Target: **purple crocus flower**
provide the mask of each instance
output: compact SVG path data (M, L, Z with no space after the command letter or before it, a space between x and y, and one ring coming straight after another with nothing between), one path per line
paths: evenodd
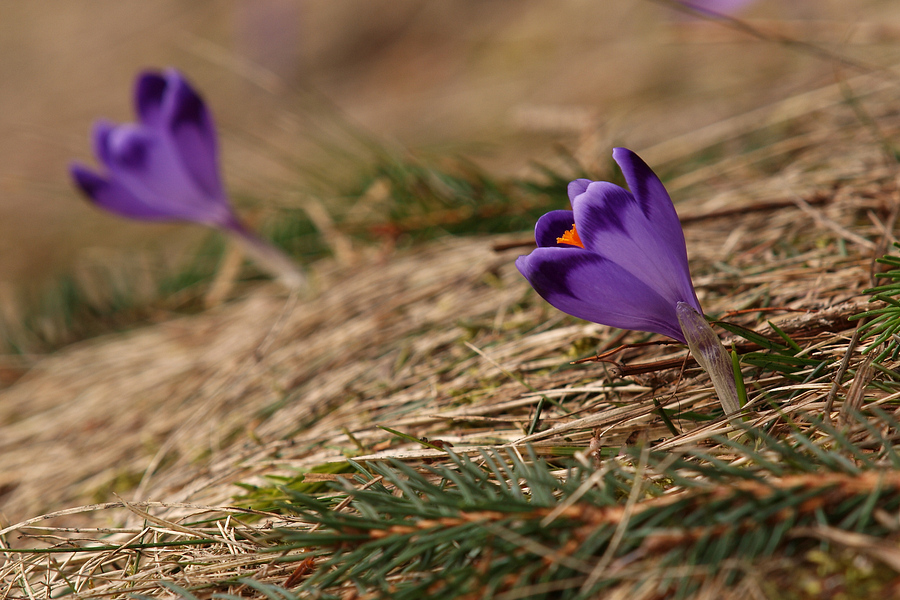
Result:
M69 170L78 187L98 207L127 218L149 221L188 221L220 229L234 237L265 267L294 287L302 282L302 274L288 257L247 230L237 217L227 199L219 173L218 143L212 117L203 100L178 71L169 68L162 72L148 71L139 75L135 87L135 107L139 122L116 125L102 119L95 124L92 137L95 154L107 171L104 175L74 163Z
M676 312L676 303L685 302L698 312L702 312L691 281L683 232L671 199L657 176L635 153L624 148L615 148L613 157L622 170L631 192L609 182L579 179L569 183L568 192L573 210L558 210L547 213L537 221L535 233L538 248L529 255L517 258L516 266L539 294L553 306L576 317L614 327L659 333L686 343Z
M729 16L738 12L746 6L752 4L756 0L674 0L678 3L692 10L715 17L723 15Z
M697 360L709 373L726 413L737 412L739 406L730 359L713 331L705 320L690 277L684 235L671 199L658 177L636 154L626 148L615 148L612 155L621 169L631 192L609 182L579 179L569 183L568 192L573 210L558 210L547 213L538 220L535 231L538 249L516 260L516 266L538 293L557 309L579 318L614 327L660 333L687 344Z

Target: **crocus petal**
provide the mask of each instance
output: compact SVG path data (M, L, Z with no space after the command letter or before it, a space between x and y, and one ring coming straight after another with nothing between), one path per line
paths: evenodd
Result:
M581 178L583 179L577 179L570 182L567 187L567 192L571 203L574 203L575 198L586 191L587 188L593 180Z
M168 70L165 75L169 86L165 118L163 125L171 136L173 144L189 174L207 195L216 197L223 196L223 190L218 168L218 144L212 117L202 99L176 70Z
M660 333L682 342L685 340L678 324L675 302L663 296L655 289L618 264L593 252L578 248L537 248L531 254L517 258L516 266L538 293L555 308L579 318L614 327Z
M731 15L740 11L741 9L750 4L756 0L679 0L677 1L687 7L712 16Z
M561 246L556 240L574 226L574 215L573 211L565 210L556 210L547 213L540 217L535 228L535 234L536 242L539 247L546 247Z
M169 69L165 73L147 72L140 76L135 87L135 105L142 124L164 136L178 155L187 173L204 194L211 197L224 197L224 191L218 170L218 145L212 118L204 102L177 70Z
M606 182L592 182L573 202L576 228L585 247L617 263L674 303L683 300L700 310L691 282L684 240L676 213L667 194L660 196L655 188L638 187L642 196L636 196L616 185ZM670 235L673 223L677 230L677 236Z
M152 204L148 204L134 195L126 188L116 181L103 178L92 171L78 164L73 164L70 168L70 173L79 188L91 201L104 209L124 217L143 220L171 220L175 218L170 211L165 211Z
M680 264L687 264L687 257L683 229L670 196L659 178L642 159L633 152L625 148L614 148L613 157L621 169L629 189L638 202L644 215L653 222L654 237L659 240L661 245L667 248L679 250L677 258Z
M135 109L141 122L148 127L155 128L161 126L163 105L168 84L166 78L156 72L145 72L140 75L135 85Z
M95 154L101 163L108 166L110 162L109 141L109 135L116 126L105 120L98 120L93 127L91 137L92 146Z
M213 225L221 225L231 219L231 211L224 199L208 196L198 188L164 137L143 126L128 124L109 129L103 136L105 147L105 163L110 173L110 180L115 180L145 204L157 206L161 212L168 212L173 219L183 219Z

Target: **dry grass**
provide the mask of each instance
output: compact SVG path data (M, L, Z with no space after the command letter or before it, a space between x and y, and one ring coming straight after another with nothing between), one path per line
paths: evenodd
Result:
M314 270L319 293L307 298L283 297L275 287L261 287L240 300L200 315L79 344L40 361L24 378L0 394L0 493L3 546L29 550L7 552L0 566L5 597L45 597L68 586L83 597L120 597L127 593L172 596L164 581L188 588L205 585L246 595L253 591L233 580L242 575L283 586L301 558L279 563L264 536L273 526L306 527L285 515L232 507L238 483L268 485L270 476L287 476L350 456L363 463L393 456L415 466L447 455L379 429L382 424L412 436L451 443L458 453L529 442L548 457L651 440L659 450L698 446L733 428L728 422L675 419L680 435L671 435L658 415L655 400L681 415L714 411L716 402L707 377L684 361L684 349L654 345L630 348L614 356L625 371L636 364L675 358L677 366L619 379L608 363L570 364L619 344L648 338L570 319L541 303L513 267L517 238L445 239L397 255L361 251L353 264L321 263ZM900 200L895 164L887 160L872 129L863 126L834 87L800 110L769 120L736 120L702 143L646 149L679 170L669 185L683 219L697 292L708 314L747 310L728 319L770 334L766 319L776 323L810 353L834 357L834 366L801 385L776 373L745 368L751 407L747 425L790 422L805 427L827 407L840 360L849 354L850 371L838 381L831 415L837 418L849 397L862 406L890 402L897 396L865 384L859 347L849 346L856 326L847 319L866 307L862 291L874 282L874 259L888 250ZM893 85L885 89L878 76L853 81L883 136L890 139L900 130ZM779 413L764 402L765 394L798 392ZM557 402L544 406L539 433L524 435L543 396ZM703 150L715 158L685 169L688 154ZM900 571L892 549L867 549ZM838 547L860 550L862 541L832 536ZM703 593L725 598L713 579ZM335 479L337 475L318 475L306 481ZM72 544L96 549L71 553ZM753 149L754 135L766 138ZM140 551L127 546L140 539Z

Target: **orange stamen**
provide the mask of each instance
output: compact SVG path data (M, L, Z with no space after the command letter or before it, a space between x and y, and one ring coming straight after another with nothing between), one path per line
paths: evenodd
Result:
M585 248L577 232L574 223L572 228L566 231L562 236L557 238L557 243L571 245L580 247Z

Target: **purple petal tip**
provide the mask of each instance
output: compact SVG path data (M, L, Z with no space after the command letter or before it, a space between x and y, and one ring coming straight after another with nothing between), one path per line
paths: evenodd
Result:
M69 172L77 187L87 196L91 199L95 199L98 191L107 183L106 180L79 163L72 163L69 167Z

